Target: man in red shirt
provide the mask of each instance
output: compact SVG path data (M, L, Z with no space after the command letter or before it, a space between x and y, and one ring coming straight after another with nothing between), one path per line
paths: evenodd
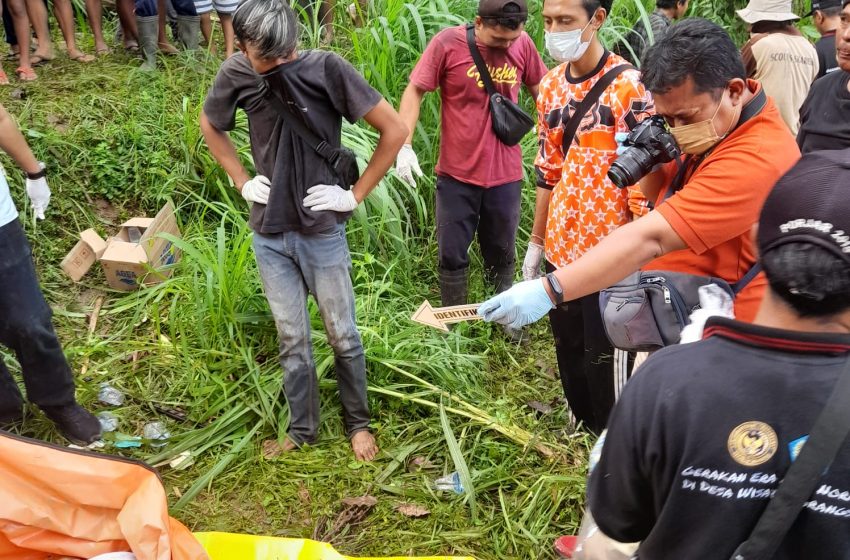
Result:
M397 159L397 173L406 182L415 187L414 173L422 174L411 144L424 94L439 89L442 105L440 154L437 166L436 209L441 296L443 305L457 305L467 303L467 286L468 252L476 231L488 278L499 293L514 284L515 240L519 219L523 171L520 145L507 146L498 139L492 128L488 96L467 44L467 27L461 25L443 30L432 39L413 71L401 100L399 113L411 132ZM536 99L537 87L547 70L533 42L523 29L527 16L526 0L481 0L474 24L476 43L498 92L516 103L520 86L524 84Z

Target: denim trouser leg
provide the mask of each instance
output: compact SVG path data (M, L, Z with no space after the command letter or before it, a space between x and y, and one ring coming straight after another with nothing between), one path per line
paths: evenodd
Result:
M295 444L314 442L317 436L319 419L319 395L310 337L310 319L305 305L308 291L314 295L324 322L328 340L334 351L336 372L344 416L346 432L349 437L358 431L368 428L369 416L366 393L365 357L354 317L354 301L350 275L351 262L343 230L341 225L333 234L304 235L294 232L269 235L254 233L254 247L267 298L280 335L280 359L284 372L284 393L290 408L291 420L289 435Z
M71 404L75 401L73 376L51 322L52 313L41 292L31 259L30 247L19 222L15 221L0 227L0 311L0 342L14 351L21 367L28 398L32 402L42 407ZM0 364L0 407L18 407L20 402L20 395L4 364Z

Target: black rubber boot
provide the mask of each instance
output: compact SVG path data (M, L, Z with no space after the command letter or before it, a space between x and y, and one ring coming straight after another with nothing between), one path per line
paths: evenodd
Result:
M158 39L159 21L157 16L146 17L136 16L136 20L138 32L138 42L144 61L140 69L147 71L152 71L156 69L156 54L158 50Z
M463 305L467 303L468 289L468 281L467 277L468 269L462 269L453 271L449 271L441 268L439 272L439 278L442 306L448 306Z
M81 445L87 445L101 438L101 425L97 418L76 402L70 405L41 407L46 416L52 420L63 436L75 443Z
M199 47L200 25L200 16L195 16L177 15L177 34L178 42L183 45L184 49L189 50L197 50Z

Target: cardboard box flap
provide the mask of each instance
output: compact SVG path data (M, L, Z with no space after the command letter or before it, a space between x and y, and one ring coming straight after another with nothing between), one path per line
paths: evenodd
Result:
M155 267L166 264L170 264L176 260L176 251L169 240L158 236L162 233L167 233L179 237L180 233L172 204L168 201L156 216L141 238L140 243L144 248L148 256L148 261Z
M109 245L100 260L104 262L133 264L144 263L148 262L147 252L138 244L123 241L113 240Z
M107 242L102 239L93 229L84 230L80 235L81 238L70 252L65 256L60 265L63 270L75 283L82 279L91 267L103 254L107 246Z
M80 233L81 240L86 243L99 260L107 248L107 241L100 237L94 229L88 229Z
M139 217L134 217L125 222L120 226L121 228L136 227L140 229L147 229L154 222L155 218Z

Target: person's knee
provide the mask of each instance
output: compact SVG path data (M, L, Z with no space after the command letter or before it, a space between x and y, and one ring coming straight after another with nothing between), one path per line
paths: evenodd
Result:
M331 320L327 326L327 334L328 342L337 356L352 357L363 353L362 342L358 331L353 321L341 320Z
M25 1L23 0L7 0L9 12L14 20L19 18L27 17Z

